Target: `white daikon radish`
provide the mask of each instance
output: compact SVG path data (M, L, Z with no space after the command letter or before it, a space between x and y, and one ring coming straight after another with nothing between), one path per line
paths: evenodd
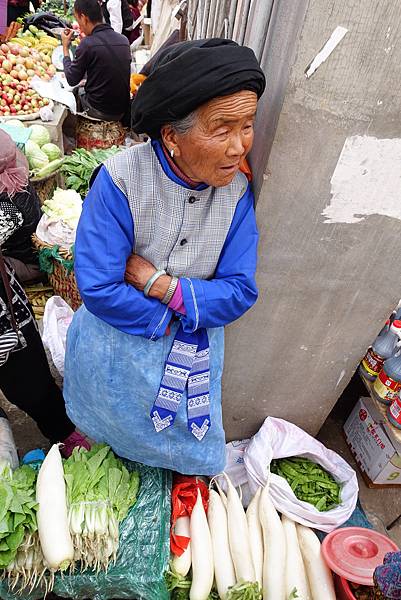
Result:
M262 488L259 488L249 505L246 512L251 550L251 554L255 573L255 577L261 588L263 584L263 535L259 515L259 504Z
M207 517L212 540L215 577L216 584L220 599L225 600L227 596L228 588L236 584L236 578L230 550L228 535L228 522L226 509L220 496L216 491L210 489L209 494L208 516Z
M332 574L323 557L321 550L321 545L319 540L315 533L309 528L296 523L296 528L300 547L305 567L309 582L311 592L312 600L336 600L336 596L334 586Z
M237 492L228 476L225 475L227 483L227 506L228 528L229 539L231 554L238 583L245 582L254 582L256 581L251 552L251 546L249 537L248 524L244 509Z
M214 482L216 486L219 493L221 499L223 503L225 508L227 508L227 498L224 492L219 484L217 480L214 481Z
M198 488L198 496L190 518L190 530L192 561L192 583L190 591L190 600L207 600L213 585L214 573L212 544L211 537L207 520L202 501L201 493Z
M263 589L263 600L287 600L286 595L285 575L286 555L286 545L285 536L281 520L270 498L269 489L268 484L262 490L259 503L259 515L263 533L264 545Z
M191 542L189 542L188 546L181 556L174 556L172 562L172 566L174 571L178 574L184 577L188 574L191 566ZM190 518L187 516L183 516L177 518L174 530L176 535L185 537L190 538Z
M69 528L66 494L63 466L58 444L54 444L48 453L39 470L36 487L36 499L38 503L37 520L39 537L44 558L51 570L65 570L73 560L74 550Z
M286 593L288 598L295 591L299 600L311 600L311 596L309 586L301 552L299 545L295 522L283 515L282 518L282 525L284 530L286 542Z

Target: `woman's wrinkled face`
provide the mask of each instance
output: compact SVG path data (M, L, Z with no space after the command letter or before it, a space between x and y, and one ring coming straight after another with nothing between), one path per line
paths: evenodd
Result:
M174 150L174 159L179 168L190 178L196 182L202 182L215 187L219 187L227 185L231 182L238 171L241 162L250 151L254 137L254 123L257 106L257 94L251 91L242 91L228 96L216 98L205 104L197 110L197 118L194 125L188 133L179 134L168 126L162 129L163 142L169 151Z

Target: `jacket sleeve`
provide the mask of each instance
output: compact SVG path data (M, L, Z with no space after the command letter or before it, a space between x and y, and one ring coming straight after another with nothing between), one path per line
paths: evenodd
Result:
M0 247L17 231L23 226L23 215L14 203L3 193L0 197L1 201L0 216Z
M258 294L255 278L257 255L258 232L256 222L253 193L248 185L247 191L238 203L219 261L214 277L210 280L203 280L185 277L180 279L186 313L181 319L185 331L190 332L202 327L217 327L226 325L239 318L256 302Z
M145 297L143 293L124 281L126 262L134 247L134 225L126 196L115 185L104 166L98 174L92 187L84 202L83 209L77 231L75 250L75 272L78 286L86 308L96 316L125 333L142 336L154 340L163 336L173 313L170 309L158 300Z
M88 62L88 56L89 48L83 39L77 49L74 60L72 62L69 56L65 56L63 59L64 72L68 83L70 86L74 86L78 85L85 76L87 70Z
M123 29L122 12L121 4L121 0L108 0L107 4L107 8L109 12L110 18L110 25L114 31L121 34Z

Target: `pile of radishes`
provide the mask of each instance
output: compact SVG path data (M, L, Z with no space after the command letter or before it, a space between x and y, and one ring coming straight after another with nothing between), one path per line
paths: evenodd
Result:
M192 566L192 581L189 596L190 600L209 600L214 582L220 600L293 600L336 600L331 572L323 559L319 540L312 530L296 523L284 516L280 517L271 500L268 486L259 489L245 513L240 496L226 475L227 495L217 486L218 492L210 488L208 510L206 516L200 492L190 517L181 517L176 521L175 534L190 537L190 542L183 555L173 558L171 565L172 571L183 577L187 576Z
M29 86L29 79L36 74L45 79L50 79L51 74L54 74L55 70L54 66L47 63L41 53L21 47L16 44L2 44L0 47L0 116L20 116L38 112L41 107L49 104L49 100L42 97Z

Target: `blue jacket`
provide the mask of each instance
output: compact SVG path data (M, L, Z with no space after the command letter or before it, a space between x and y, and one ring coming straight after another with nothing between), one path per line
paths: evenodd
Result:
M88 195L84 202L82 215L78 226L75 250L75 272L79 289L86 308L96 316L123 332L155 340L164 335L173 315L173 311L156 299L147 298L139 291L124 281L126 262L135 247L133 218L126 197L113 182L104 166L98 174ZM253 194L249 185L238 204L212 280L180 277L186 314L180 317L185 332L191 332L198 329L224 326L237 319L253 305L257 298L257 289L255 280L258 234L255 215ZM154 147L162 167L168 177L177 182L177 177L172 171L159 146L155 143ZM188 186L179 180L184 187Z

